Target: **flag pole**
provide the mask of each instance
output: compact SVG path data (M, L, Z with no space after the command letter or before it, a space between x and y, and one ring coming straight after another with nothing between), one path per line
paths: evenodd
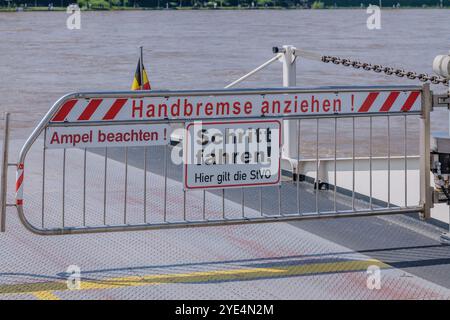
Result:
M144 82L143 69L143 46L140 46L140 90L143 90L144 86Z

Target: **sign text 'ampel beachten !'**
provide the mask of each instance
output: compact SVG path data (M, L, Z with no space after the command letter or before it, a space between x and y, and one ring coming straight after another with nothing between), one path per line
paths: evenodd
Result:
M46 128L46 135L45 144L46 148L82 148L109 147L144 146L167 145L170 140L170 126L166 124L143 124L139 125L107 125L95 127L87 126L53 127Z
M183 180L185 189L200 189L245 187L278 185L280 181L280 157L281 135L281 121L275 120L250 120L248 121L239 121L191 122L186 124L186 138L184 142L184 169Z

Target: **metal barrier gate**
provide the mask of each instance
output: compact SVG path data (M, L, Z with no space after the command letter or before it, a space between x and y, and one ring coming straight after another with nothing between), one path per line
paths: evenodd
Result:
M20 219L28 230L41 235L74 234L100 232L140 230L253 223L420 212L425 217L429 217L430 195L430 153L429 138L432 97L428 84L422 86L294 88L285 88L254 90L105 92L77 93L66 95L57 101L28 138L19 155L16 184L16 205ZM251 186L239 185L232 188L190 188L185 180L187 167L182 163L173 163L170 158L187 150L186 141L178 144L169 141L171 132L177 128L184 132L195 121L202 121L204 125L215 123L245 127L251 122L261 126L262 121L277 123L288 120L295 126L298 144L295 150L299 159L309 158L316 162L313 175L301 175L299 162L291 177L278 177L280 181L272 184ZM413 204L408 197L408 179L415 178L407 171L412 155L420 154L420 196ZM340 187L338 160L341 154L347 156L352 165L344 171L351 176L352 188ZM333 183L320 184L320 162L326 158L334 163ZM374 178L385 180L386 199L381 200L373 196ZM356 162L362 159L368 164L366 179L360 179ZM41 180L34 172L33 181L27 179L28 161L33 161L34 170L40 166ZM393 200L392 195L400 192L392 189L394 181L402 185L403 201ZM358 181L368 186L369 192L364 198L358 190ZM381 152L387 160L381 169L377 159ZM127 137L138 141L125 141L125 133L131 133ZM323 140L330 144L322 151ZM146 128L154 132L150 133L144 138Z

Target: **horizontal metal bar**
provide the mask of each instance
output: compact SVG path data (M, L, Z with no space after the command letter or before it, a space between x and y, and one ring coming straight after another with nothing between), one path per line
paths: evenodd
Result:
M390 158L392 160L404 160L405 156L389 156L391 157L383 156L374 156L373 155L372 160L386 160ZM314 162L317 160L314 158L304 158L297 161L302 163L305 162ZM334 162L335 158L323 157L325 158L320 157L321 162ZM336 158L337 161L350 161L354 159L351 157L342 157L340 158ZM362 156L358 157L355 157L354 160L368 160L371 158L368 156ZM409 155L405 158L410 159L420 159L420 155Z
M395 117L398 116L414 116L421 115L421 111L411 111L407 112L392 112L386 113L382 112L370 113L371 112L363 113L348 113L334 114L312 115L268 115L260 116L238 117L203 117L205 118L200 117L193 119L161 119L147 120L119 121L101 121L54 123L48 123L45 127L61 127L98 126L121 125L153 124L183 124L192 121L209 121L228 120L233 119L233 121L247 120L276 119L288 120L305 119L333 119L337 118L370 117L386 117L386 115Z
M161 91L156 90L148 91L110 91L84 92L71 93L61 98L65 100L76 98L83 98L87 99L96 98L114 98L118 97L125 98L165 97L196 96L208 96L221 95L226 96L239 94L242 95L246 94L251 95L273 94L296 93L328 93L351 92L382 91L421 91L423 86L411 85L395 85L393 86L336 86L314 87L309 88L299 87L262 88L254 89L242 88L244 89L229 89L207 90L181 90L173 91L169 90Z
M331 214L323 213L319 215L314 213L301 215L295 214L290 215L286 214L278 216L263 216L252 218L245 218L235 219L231 218L205 221L192 221L170 222L155 224L116 225L92 227L73 227L46 229L38 229L25 221L24 225L27 229L36 234L43 235L83 234L109 232L132 231L154 230L163 229L183 228L234 225L256 223L292 222L294 221L333 218L343 218L367 216L403 214L412 213L417 213L422 211L424 207L411 207L407 208L385 208L377 210L351 211ZM23 210L20 205L17 210ZM18 216L22 219L22 215Z

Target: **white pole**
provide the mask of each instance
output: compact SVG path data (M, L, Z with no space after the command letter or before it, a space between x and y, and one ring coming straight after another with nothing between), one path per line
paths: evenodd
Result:
M282 55L283 54L278 54L263 64L256 68L251 71L242 77L233 82L223 88L227 89L230 88L240 83L259 71L263 69L274 62L278 60L279 60Z
M297 157L298 139L296 130L296 120L284 120L283 127L283 141L282 158L293 159ZM286 44L283 48L283 55L281 60L283 64L283 87L292 87L296 86L296 64L295 47Z

